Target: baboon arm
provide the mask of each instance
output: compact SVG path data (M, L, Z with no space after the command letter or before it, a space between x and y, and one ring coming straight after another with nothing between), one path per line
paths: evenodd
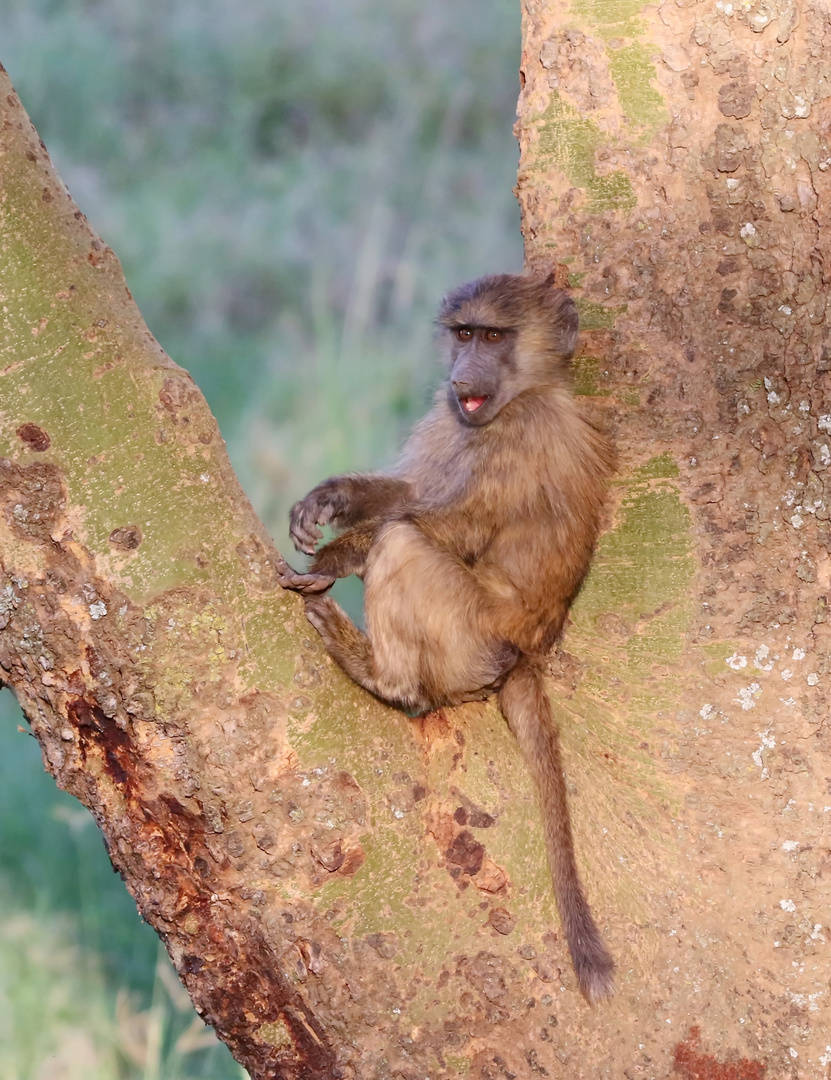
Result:
M284 559L280 558L277 567L281 586L309 596L328 590L336 579L355 574L363 576L367 556L378 529L378 521L368 521L351 528L322 547L315 555L306 573L295 571Z
M318 550L310 566L310 572L340 578L354 574L363 576L367 557L379 526L378 520L368 520L348 529Z
M405 503L411 490L410 482L400 477L381 474L355 474L330 478L318 485L302 500L295 504L290 513L290 534L296 549L311 555L322 535L320 526L330 524L339 529L348 528L368 519L383 519L391 515Z

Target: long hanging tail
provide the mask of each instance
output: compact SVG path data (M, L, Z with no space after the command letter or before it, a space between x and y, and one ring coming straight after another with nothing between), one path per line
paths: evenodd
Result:
M558 909L578 982L584 997L591 1003L610 996L614 989L613 975L615 964L598 930L583 892L576 865L558 733L538 662L529 657L522 657L512 671L500 693L500 707L519 744L522 753L537 786L541 808L548 857Z

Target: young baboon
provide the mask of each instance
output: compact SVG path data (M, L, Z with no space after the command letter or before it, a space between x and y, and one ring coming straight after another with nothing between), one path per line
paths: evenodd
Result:
M415 427L397 467L387 474L347 475L325 480L292 508L290 530L295 547L313 557L308 574L281 565L281 585L304 594L307 616L321 635L330 654L355 681L383 700L419 712L481 698L494 691L537 784L556 899L580 989L590 1002L612 993L614 963L593 920L576 868L558 734L543 681L544 658L556 641L591 560L614 456L607 440L579 413L569 389L567 361L576 344L578 320L574 301L548 279L496 274L462 286L445 297L438 317L448 344L449 376L431 412ZM364 579L366 634L360 631L331 597L322 595L336 579L353 573ZM334 526L339 535L315 553L325 523Z

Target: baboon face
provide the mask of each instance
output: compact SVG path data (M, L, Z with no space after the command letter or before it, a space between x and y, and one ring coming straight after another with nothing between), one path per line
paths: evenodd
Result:
M461 326L449 329L451 370L450 375L450 393L451 403L465 423L472 426L481 426L490 422L521 388L516 377L516 331L495 327Z
M448 394L451 408L466 426L486 426L518 394L556 383L566 385L566 360L573 352L577 340L578 318L575 303L565 291L553 288L549 279L541 280L515 275L492 275L464 285L444 297L437 322L445 328L450 374Z

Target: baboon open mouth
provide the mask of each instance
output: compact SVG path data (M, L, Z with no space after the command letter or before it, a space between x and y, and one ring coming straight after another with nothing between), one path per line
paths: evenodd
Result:
M479 409L487 399L487 396L481 396L477 397L470 397L460 398L460 402L463 408L466 412L471 413Z

